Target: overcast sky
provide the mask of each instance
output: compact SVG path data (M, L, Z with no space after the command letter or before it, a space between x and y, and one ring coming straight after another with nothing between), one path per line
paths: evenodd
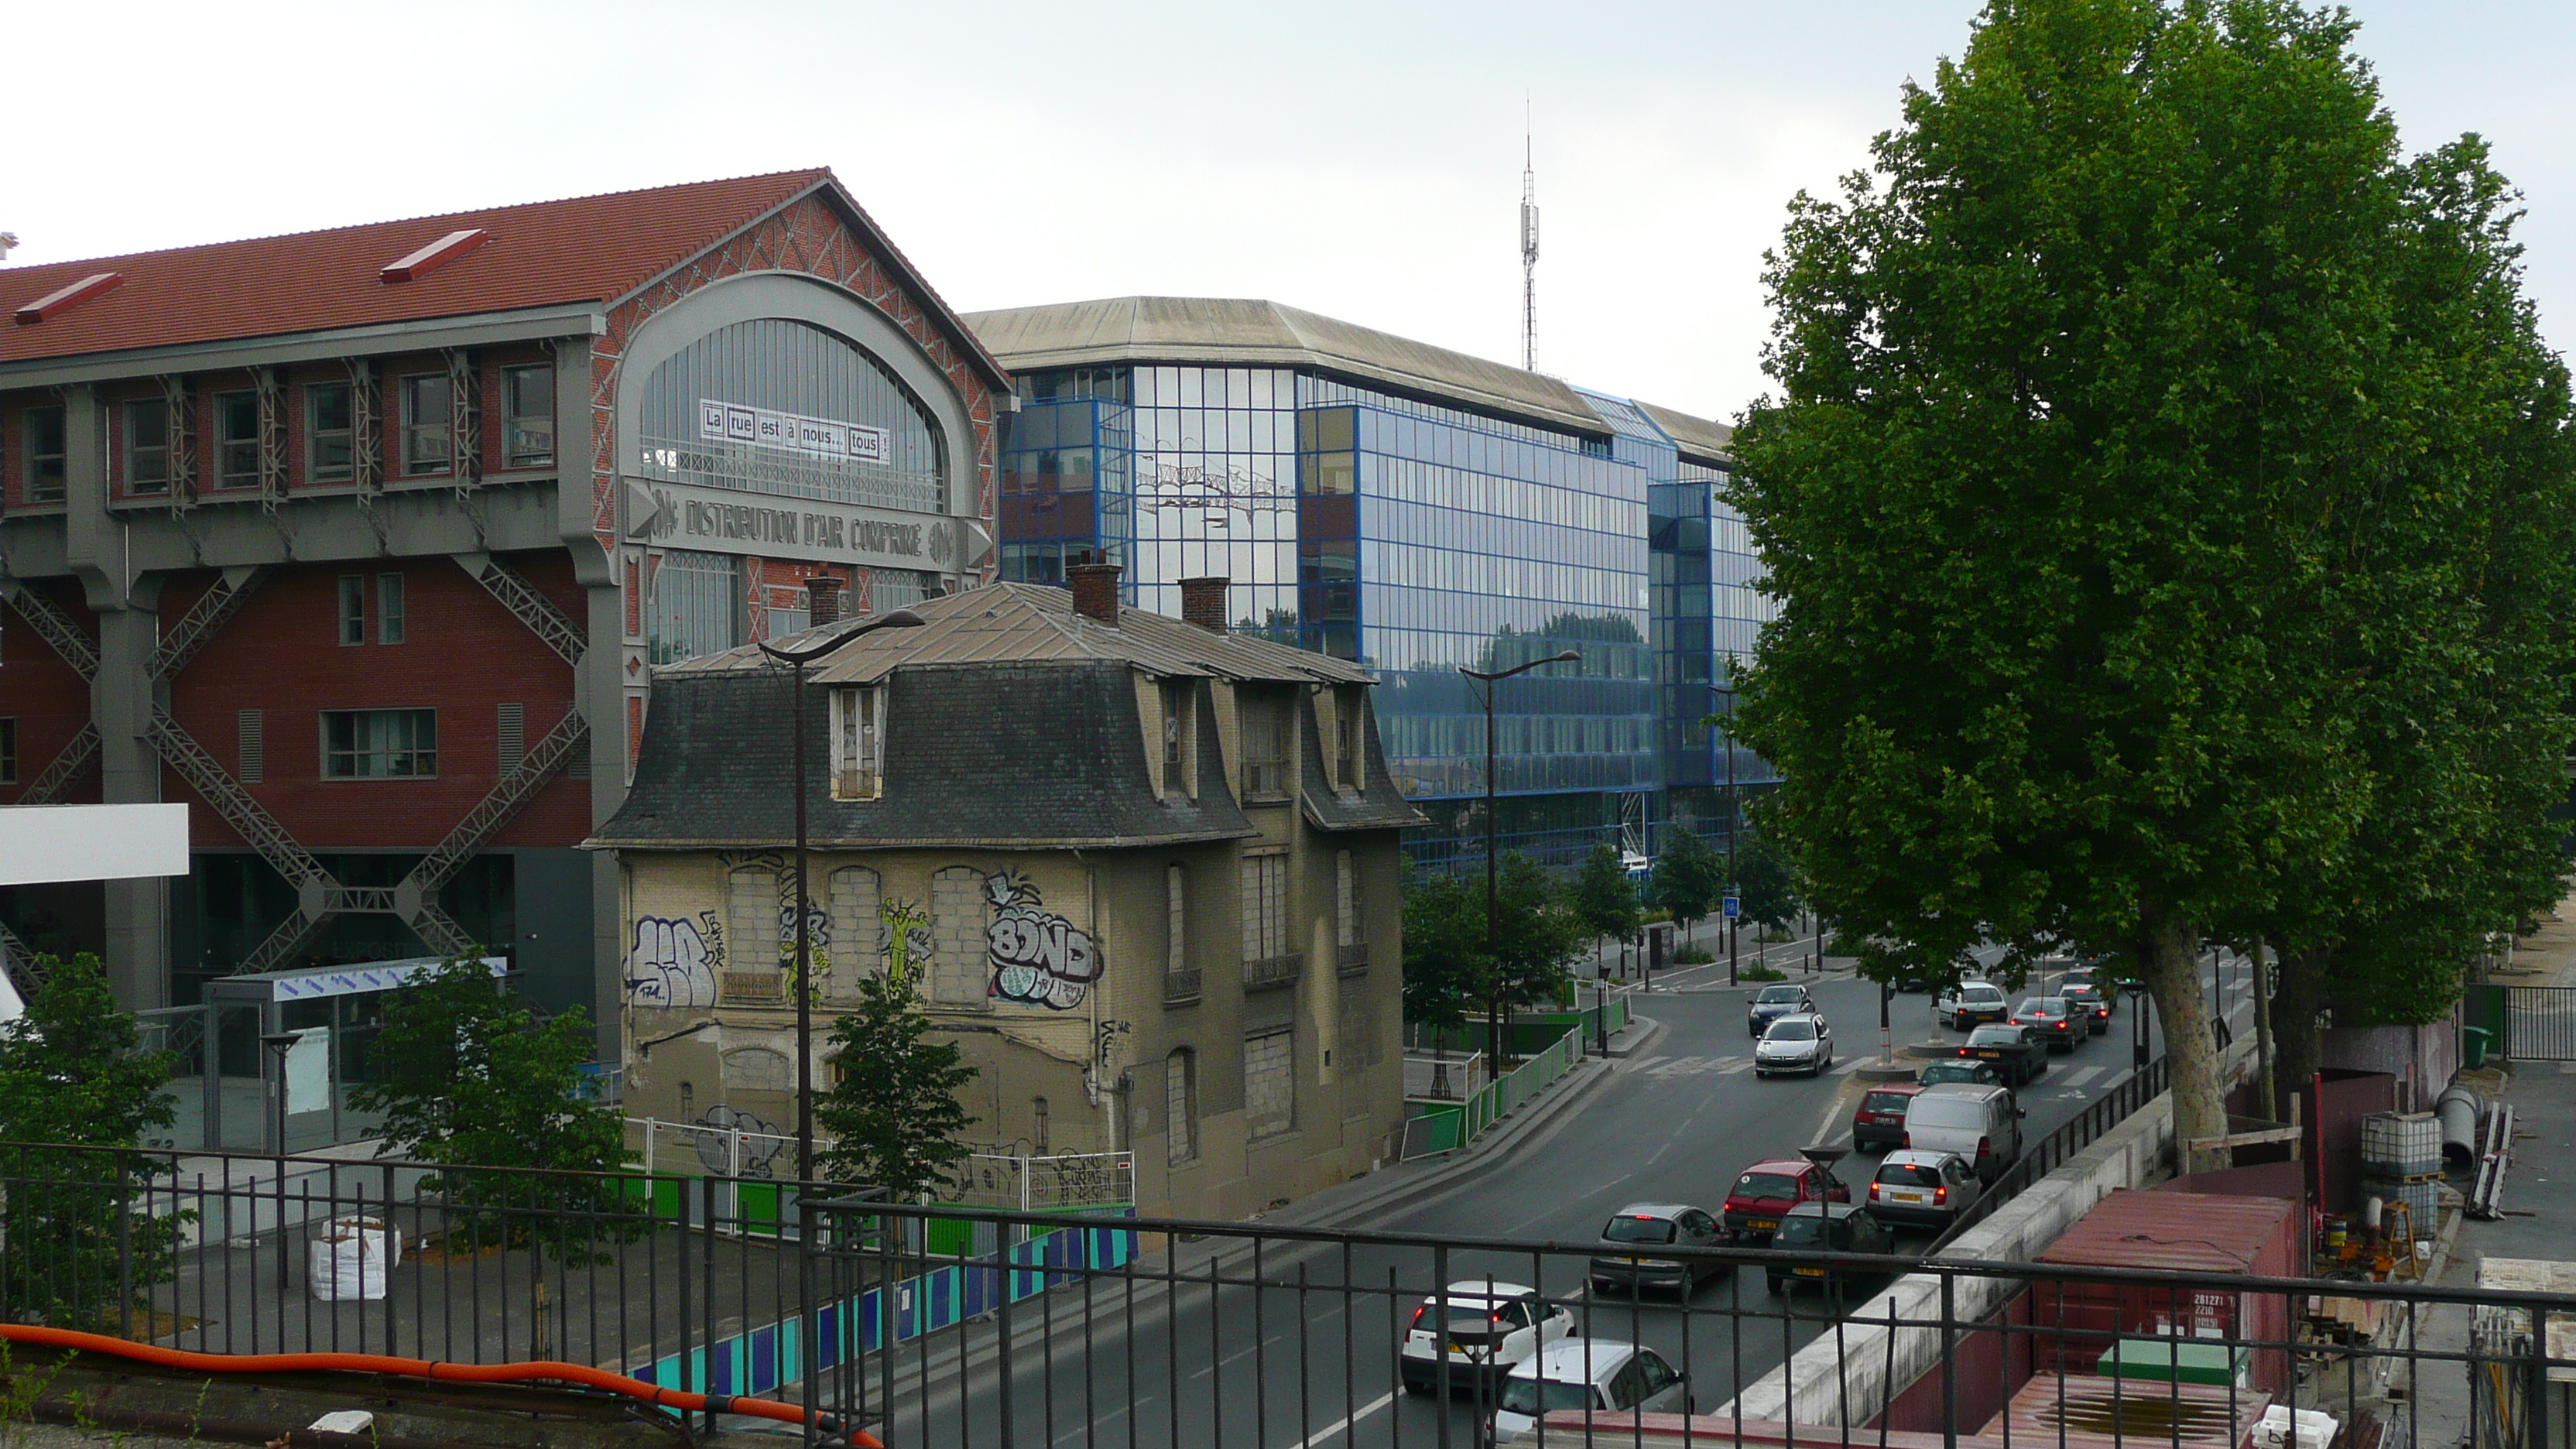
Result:
M1976 5L1965 0L1708 0L1695 4L973 4L262 4L24 5L0 21L0 47L15 55L0 115L0 227L23 238L14 263L44 262L802 166L831 165L952 304L963 310L1139 293L1265 297L1496 359L1518 360L1519 269L1515 236L1525 96L1532 110L1543 234L1537 352L1542 371L1693 412L1729 418L1762 388L1759 262L1796 190L1827 188L1895 118L1899 85L1961 49ZM2576 4L2357 0L2361 40L2414 149L2475 129L2528 196L2531 290L2561 345L2576 301Z

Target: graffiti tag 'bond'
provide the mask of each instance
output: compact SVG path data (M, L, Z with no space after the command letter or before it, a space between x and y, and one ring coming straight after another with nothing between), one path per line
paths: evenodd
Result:
M1080 1005L1103 969L1094 939L1061 916L1045 911L1034 883L1017 872L1006 871L987 877L987 894L996 912L985 933L993 973L987 993L994 999L1064 1011Z
M722 933L711 910L695 921L684 918L637 917L634 942L624 977L628 1005L639 1008L670 1009L713 1007L716 994L716 973L723 960Z

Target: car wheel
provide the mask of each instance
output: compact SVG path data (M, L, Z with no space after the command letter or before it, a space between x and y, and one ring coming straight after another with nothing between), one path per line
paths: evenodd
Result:
M1403 1383L1404 1390L1409 1394L1420 1396L1429 1396L1434 1390L1434 1386L1429 1382L1407 1378Z

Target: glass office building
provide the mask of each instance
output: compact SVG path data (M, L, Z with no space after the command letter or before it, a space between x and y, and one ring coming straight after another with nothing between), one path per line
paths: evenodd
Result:
M1094 554L1122 565L1128 603L1177 615L1181 578L1226 576L1232 627L1359 661L1381 674L1377 713L1390 770L1432 823L1411 845L1426 863L1481 851L1487 750L1482 687L1459 669L1495 670L1573 649L1581 662L1549 665L1496 687L1493 748L1498 831L1506 846L1567 863L1599 841L1650 853L1653 823L1676 816L1711 831L1709 689L1727 647L1749 647L1757 600L1717 550L1744 539L1711 529L1725 431L1717 425L1264 302L1138 298L974 315L968 323L1019 379L1020 407L1006 431L1000 467L1003 577L1060 582L1065 564ZM1763 772L1749 757L1738 768L1748 783Z

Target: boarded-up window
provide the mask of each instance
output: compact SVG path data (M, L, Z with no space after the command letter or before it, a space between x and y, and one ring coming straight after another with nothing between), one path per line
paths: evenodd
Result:
M1363 939L1359 915L1360 897L1357 886L1353 853L1348 850L1338 850L1335 855L1337 944L1346 947L1356 944Z
M775 871L742 868L730 874L728 908L731 935L729 959L736 972L775 971L780 961L779 877Z
M781 1052L758 1048L747 1048L726 1052L722 1059L723 1083L728 1090L751 1092L786 1092L792 1090L793 1082L790 1058Z
M1290 1131L1295 1126L1293 1028L1282 1028L1246 1038L1244 1045L1244 1066L1247 1136L1256 1140Z
M934 958L932 974L932 1001L946 1006L981 1006L989 1004L983 873L969 867L948 867L934 874L932 887Z
M1247 963L1288 954L1287 858L1284 852L1245 855L1241 863L1242 956Z
M829 999L855 1000L861 978L882 969L883 924L880 917L881 883L877 872L864 867L846 867L831 873L828 896L828 911L834 947L824 985Z
M1377 1037L1377 1012L1375 1003L1364 990L1346 989L1340 995L1339 1047L1341 1067L1346 1071L1361 1071L1377 1065L1382 1056Z
M1178 1165L1195 1159L1197 1155L1197 1096L1195 1052L1188 1048L1178 1048L1167 1055L1166 1110L1169 1164Z
M1166 972L1175 972L1188 969L1188 956L1186 927L1187 869L1181 864L1169 864L1166 870Z

